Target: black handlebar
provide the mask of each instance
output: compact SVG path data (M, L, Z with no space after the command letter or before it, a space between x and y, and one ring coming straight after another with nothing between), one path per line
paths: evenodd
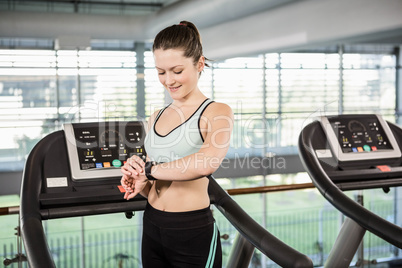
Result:
M292 248L274 236L251 218L227 193L220 187L212 176L209 176L209 192L211 201L217 208L242 235L252 244L264 254L282 267L313 267L312 259Z
M352 219L366 229L394 245L402 249L402 228L385 220L377 215L368 210L345 195L331 180L320 164L312 144L313 140L317 137L317 132L323 132L320 123L316 121L306 126L302 131L299 137L298 147L301 160L305 168L315 185L324 197L333 205L348 217Z
M46 153L51 149L53 144L61 138L60 132L55 132L40 141L33 149L29 155L25 165L21 189L20 216L21 232L29 265L32 267L56 267L50 252L43 229L40 211L39 196L41 192L43 171L42 168Z

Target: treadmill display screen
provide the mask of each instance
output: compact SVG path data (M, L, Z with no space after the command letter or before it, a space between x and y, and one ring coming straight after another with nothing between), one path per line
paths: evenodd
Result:
M145 159L146 155L144 145L145 132L143 123L140 121L117 121L115 122L79 123L63 124L64 129L72 177L75 180L84 180L117 177L122 175L120 169L127 159L135 154Z
M142 126L139 125L133 122L128 122L123 127L118 124L100 123L102 124L97 123L94 125L87 124L74 126L74 134L76 141L76 146L81 170L104 168L120 168L128 158L133 155L137 155L141 156L145 155L143 144L144 133L142 133Z
M376 152L374 151L388 150L392 150L393 148L383 128L378 119L375 115L369 116L366 115L359 118L358 116L351 118L343 117L339 118L327 118L336 135L338 141L343 153Z

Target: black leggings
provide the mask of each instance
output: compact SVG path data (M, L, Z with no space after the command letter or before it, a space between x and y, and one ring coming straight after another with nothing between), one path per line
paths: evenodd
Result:
M158 210L147 204L146 208L144 212L143 223L142 254L142 263L144 268L177 267L189 267L222 268L222 253L220 239L220 234L209 207L199 210L187 212L166 212Z

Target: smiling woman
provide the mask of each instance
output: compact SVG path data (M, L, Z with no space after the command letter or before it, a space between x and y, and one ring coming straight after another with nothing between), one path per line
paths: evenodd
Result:
M222 253L218 229L209 207L208 180L206 176L213 173L219 166L228 151L233 124L233 115L230 107L222 103L216 103L206 97L198 87L198 82L205 65L200 36L194 24L182 20L180 24L171 26L163 30L156 36L153 47L154 58L159 80L173 100L171 104L153 114L149 121L149 129L144 143L147 154L147 162L136 156L130 157L121 169L123 174L121 182L126 191L125 198L130 199L139 193L149 199L144 213L143 226L142 258L144 267L222 267Z

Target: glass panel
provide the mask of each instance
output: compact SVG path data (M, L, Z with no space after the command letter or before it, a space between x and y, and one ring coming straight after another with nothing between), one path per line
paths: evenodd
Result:
M253 113L261 113L264 105L262 95L262 75L263 73L261 69L214 69L214 92L215 100L225 103L232 107L234 113L250 114Z
M281 55L281 65L282 69L280 74L281 92L281 110L284 112L297 112L323 110L328 110L330 107L333 113L338 109L332 110L334 106L337 106L339 99L339 55L319 53L311 54L307 53L301 54L289 53L285 53Z
M134 119L137 113L136 106L136 69L134 52L96 51L64 51L42 50L0 50L0 131L3 138L0 142L0 168L13 169L20 169L23 165L23 161L35 144L46 134L60 128L63 122L79 121L83 120L90 121L114 118L125 120Z
M370 112L384 114L394 114L395 104L395 57L388 55L354 54L344 54L344 79L343 87L344 111L350 113Z
M141 267L140 249L142 232L142 212L137 212L135 217L131 219L127 219L124 213L89 216L76 218L58 219L45 222L44 227L48 242L57 267L121 267Z
M146 69L145 70L145 113L147 117L151 116L155 112L160 109L163 108L167 101L165 101L165 90L163 86L160 82L157 74L157 70L155 68L153 56L152 52L147 51L149 52L145 52L144 60Z
M273 69L267 69L265 74L266 86L266 109L267 113L278 113L280 110L280 81L279 70Z

